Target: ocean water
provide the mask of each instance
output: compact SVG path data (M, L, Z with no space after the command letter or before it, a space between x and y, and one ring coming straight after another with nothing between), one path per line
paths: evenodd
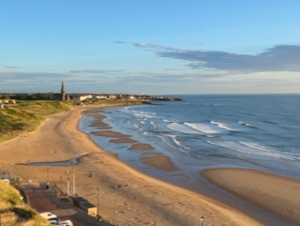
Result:
M139 142L151 144L155 149L150 151L131 151L127 150L132 144L117 144L109 142L112 138L95 136L90 134L91 138L102 147L107 150L118 154L120 159L142 171L171 182L175 182L177 176L181 178L181 185L184 180L189 181L197 179L201 170L209 168L228 167L238 167L256 169L300 179L300 95L181 95L182 101L156 102L152 105L130 106L108 109L101 113L108 117L103 120L112 126L112 130L129 135ZM165 172L142 163L141 159L146 156L152 156L159 154L169 156L179 170L175 172ZM80 124L80 129L88 133L99 129L88 126L94 120L92 116L85 115Z

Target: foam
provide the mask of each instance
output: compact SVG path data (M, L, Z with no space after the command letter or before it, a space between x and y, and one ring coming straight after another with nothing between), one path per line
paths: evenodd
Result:
M167 126L169 129L183 133L192 134L202 134L198 132L200 131L197 131L186 126L186 125L176 123L172 123Z
M232 128L226 124L224 123L212 121L210 121L210 123L215 124L220 128L230 131L234 131L232 132L239 131L237 130Z
M168 134L162 134L161 138L165 144L166 144L175 150L180 151L185 153L189 153L190 148L183 145L182 144L177 138L179 136ZM174 143L175 144L178 146L175 146L169 142L168 141L165 137L170 137Z
M209 124L201 123L183 123L186 125L196 130L206 134L213 134L222 133L222 131L218 126Z
M152 121L150 123L153 127L155 132L156 130L157 132L157 127L155 123Z
M257 149L262 151L267 152L273 153L277 151L274 150L269 148L257 143L251 142L239 142L242 144L251 148Z
M256 128L257 130L257 127L248 123L241 121L238 122L238 123L244 126L252 128Z
M133 122L132 126L138 129L139 129L139 128L138 124L134 123Z
M180 147L187 150L191 150L192 149L188 147L183 145L177 138L177 136L174 136L172 137L174 142L175 143Z
M207 142L213 145L224 148L234 151L247 154L262 156L276 158L276 159L291 160L300 160L300 157L298 156L291 155L287 154L283 154L279 153L274 150L268 148L256 143L239 142L229 141L210 141L208 140Z

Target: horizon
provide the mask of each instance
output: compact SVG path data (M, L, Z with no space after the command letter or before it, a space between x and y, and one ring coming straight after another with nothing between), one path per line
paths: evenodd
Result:
M68 0L64 1L38 2L31 0L25 1L17 0L0 3L0 23L2 30L0 41L0 76L1 80L0 93L47 93L60 89L61 80L65 81L67 93L131 93L153 95L186 95L197 94L201 95L262 94L300 94L300 31L298 27L300 2L272 1L268 0L263 2L256 0L247 3L238 1L225 2L218 0L210 2L191 0L181 3L168 0L161 2L156 0L149 2L125 1L127 2Z

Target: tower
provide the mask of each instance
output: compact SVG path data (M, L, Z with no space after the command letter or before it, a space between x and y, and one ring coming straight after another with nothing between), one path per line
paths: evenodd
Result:
M66 100L66 95L63 81L62 83L61 90L61 100L64 101Z

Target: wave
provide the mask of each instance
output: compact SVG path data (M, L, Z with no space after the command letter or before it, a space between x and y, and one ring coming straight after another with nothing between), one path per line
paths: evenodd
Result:
M177 136L174 136L173 139L174 143L175 143L180 147L187 150L191 150L192 149L182 144L182 142L180 142L177 138Z
M196 130L206 134L213 134L222 133L222 129L215 125L200 123L183 123L186 125Z
M227 125L228 124L212 121L210 121L210 123L215 124L220 128L230 131L235 132L239 130L237 130L232 128Z
M209 104L206 103L201 105L205 106L224 106L224 104L210 104Z
M206 135L206 137L212 138L216 136L213 135Z
M167 126L169 129L183 133L192 134L199 134L203 135L203 133L199 133L199 131L197 131L188 127L185 125L177 123L172 123Z
M262 121L270 124L275 124L276 126L277 123L272 121L266 120L264 120Z
M139 128L138 124L134 123L132 123L132 126L135 128L139 129Z
M177 152L180 151L182 154L182 152L186 153L190 153L191 148L188 147L184 145L178 140L176 135L168 134L161 133L162 137L161 135L160 137L164 143L171 147L172 148ZM174 142L169 142L167 138L167 137L172 138L170 139Z
M155 123L152 121L150 123L153 127L155 132L156 130L157 132L157 127Z
M257 149L262 151L272 153L277 152L274 150L269 148L257 143L251 142L239 142L242 144L251 148Z
M291 160L300 160L300 156L291 155L286 153L286 154L279 153L274 150L256 143L239 142L229 141L208 141L210 140L206 141L210 144L230 150L242 153L260 156L276 158L276 159Z
M152 113L142 112L133 112L133 113L135 117L144 119L145 118L154 118L157 117L151 114Z
M248 123L241 121L238 122L238 123L244 126L252 128L259 129L257 127Z

